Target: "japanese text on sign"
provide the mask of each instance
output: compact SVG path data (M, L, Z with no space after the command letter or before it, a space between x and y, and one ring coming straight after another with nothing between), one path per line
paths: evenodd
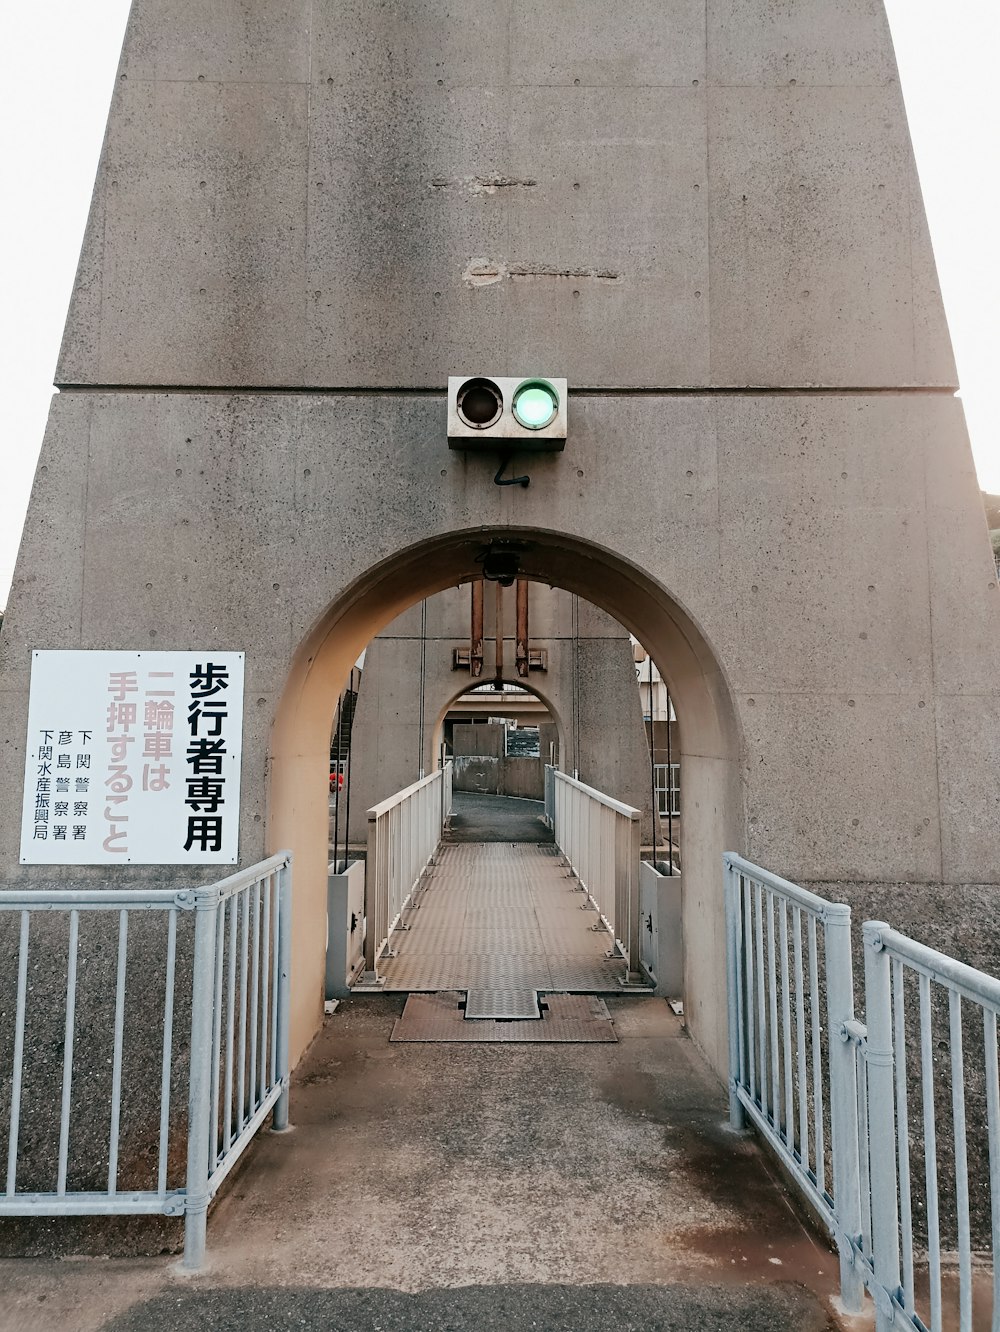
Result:
M21 847L21 863L78 864L117 863L152 864L235 863L238 853L238 836L244 657L241 653L37 652L33 654Z

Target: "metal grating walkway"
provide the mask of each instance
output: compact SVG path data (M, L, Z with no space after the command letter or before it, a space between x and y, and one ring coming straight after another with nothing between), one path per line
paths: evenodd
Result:
M528 990L597 993L616 991L625 975L625 961L605 957L612 940L604 928L595 932L596 911L582 909L587 898L578 888L555 846L525 843L441 844L435 865L426 874L414 906L404 913L404 929L394 931L390 944L395 955L378 962L387 991Z

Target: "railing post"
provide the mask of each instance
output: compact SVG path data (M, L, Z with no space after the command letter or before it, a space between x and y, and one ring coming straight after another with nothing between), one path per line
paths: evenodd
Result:
M901 1290L897 1186L897 1151L894 1098L893 1043L890 958L883 948L881 932L890 928L886 923L867 921L863 926L866 1001L868 1098L873 1266L875 1282L876 1332L889 1332L894 1323L893 1311L885 1292L892 1296Z
M860 1242L861 1222L857 1064L855 1049L848 1036L846 1024L854 1019L853 967L851 952L851 914L849 906L829 903L823 912L827 1005L827 1023L830 1077L831 1144L833 1163L834 1210L837 1219L842 1303L846 1312L857 1313L863 1308L864 1286L861 1272L855 1261L855 1244Z
M367 828L367 849L365 869L364 908L366 927L364 943L364 964L367 972L373 972L375 968L375 950L377 946L377 924L376 901L379 888L377 880L381 870L378 842L379 823L378 816L369 810Z
M191 1039L188 1106L188 1127L183 1266L190 1270L199 1270L204 1260L206 1241L211 1149L210 1130L212 1119L212 1041L215 998L215 958L218 897L207 891L197 897L195 911L195 929L192 994Z
M282 1132L288 1128L289 1112L289 1084L290 1078L289 1057L290 987L292 903L292 872L290 859L279 872L278 879L279 900L278 905L278 988L277 997L276 1065L275 1076L282 1082L282 1091L274 1107L272 1125L273 1131Z
M640 816L636 815L628 824L626 838L628 863L626 867L628 887L627 896L628 923L627 932L628 970L627 983L632 984L641 983L643 979L640 969L640 922L639 899L639 876L641 852L641 829Z
M739 874L729 859L724 859L725 885L725 910L727 941L727 990L729 1069L729 1098L730 1126L735 1131L743 1131L746 1126L746 1115L738 1093L740 1078L740 1044L743 1039L741 1028L739 996L743 981L743 968L740 949L742 936L740 902Z

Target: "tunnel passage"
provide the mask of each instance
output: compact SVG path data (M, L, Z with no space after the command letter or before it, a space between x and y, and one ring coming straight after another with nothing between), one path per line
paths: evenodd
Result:
M726 1026L720 857L726 846L740 843L739 727L721 664L692 619L664 588L623 556L572 535L540 529L478 528L456 532L408 548L364 573L329 608L297 650L272 731L267 835L270 846L290 846L295 854L297 907L293 948L293 1049L302 1051L319 1024L323 932L316 927L325 912L328 804L324 773L332 712L350 671L367 642L407 606L447 586L469 581L482 571L484 551L501 550L516 557L519 574L578 594L611 614L648 647L678 706L680 760L703 817L686 819L681 847L685 870L685 935L689 1011L692 1029L717 1067L724 1066Z

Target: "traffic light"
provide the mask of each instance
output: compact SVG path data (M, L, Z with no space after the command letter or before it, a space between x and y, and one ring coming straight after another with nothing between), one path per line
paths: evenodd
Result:
M450 448L494 450L498 448L541 451L563 450L567 435L567 380L540 377L451 376L448 382L448 438Z

